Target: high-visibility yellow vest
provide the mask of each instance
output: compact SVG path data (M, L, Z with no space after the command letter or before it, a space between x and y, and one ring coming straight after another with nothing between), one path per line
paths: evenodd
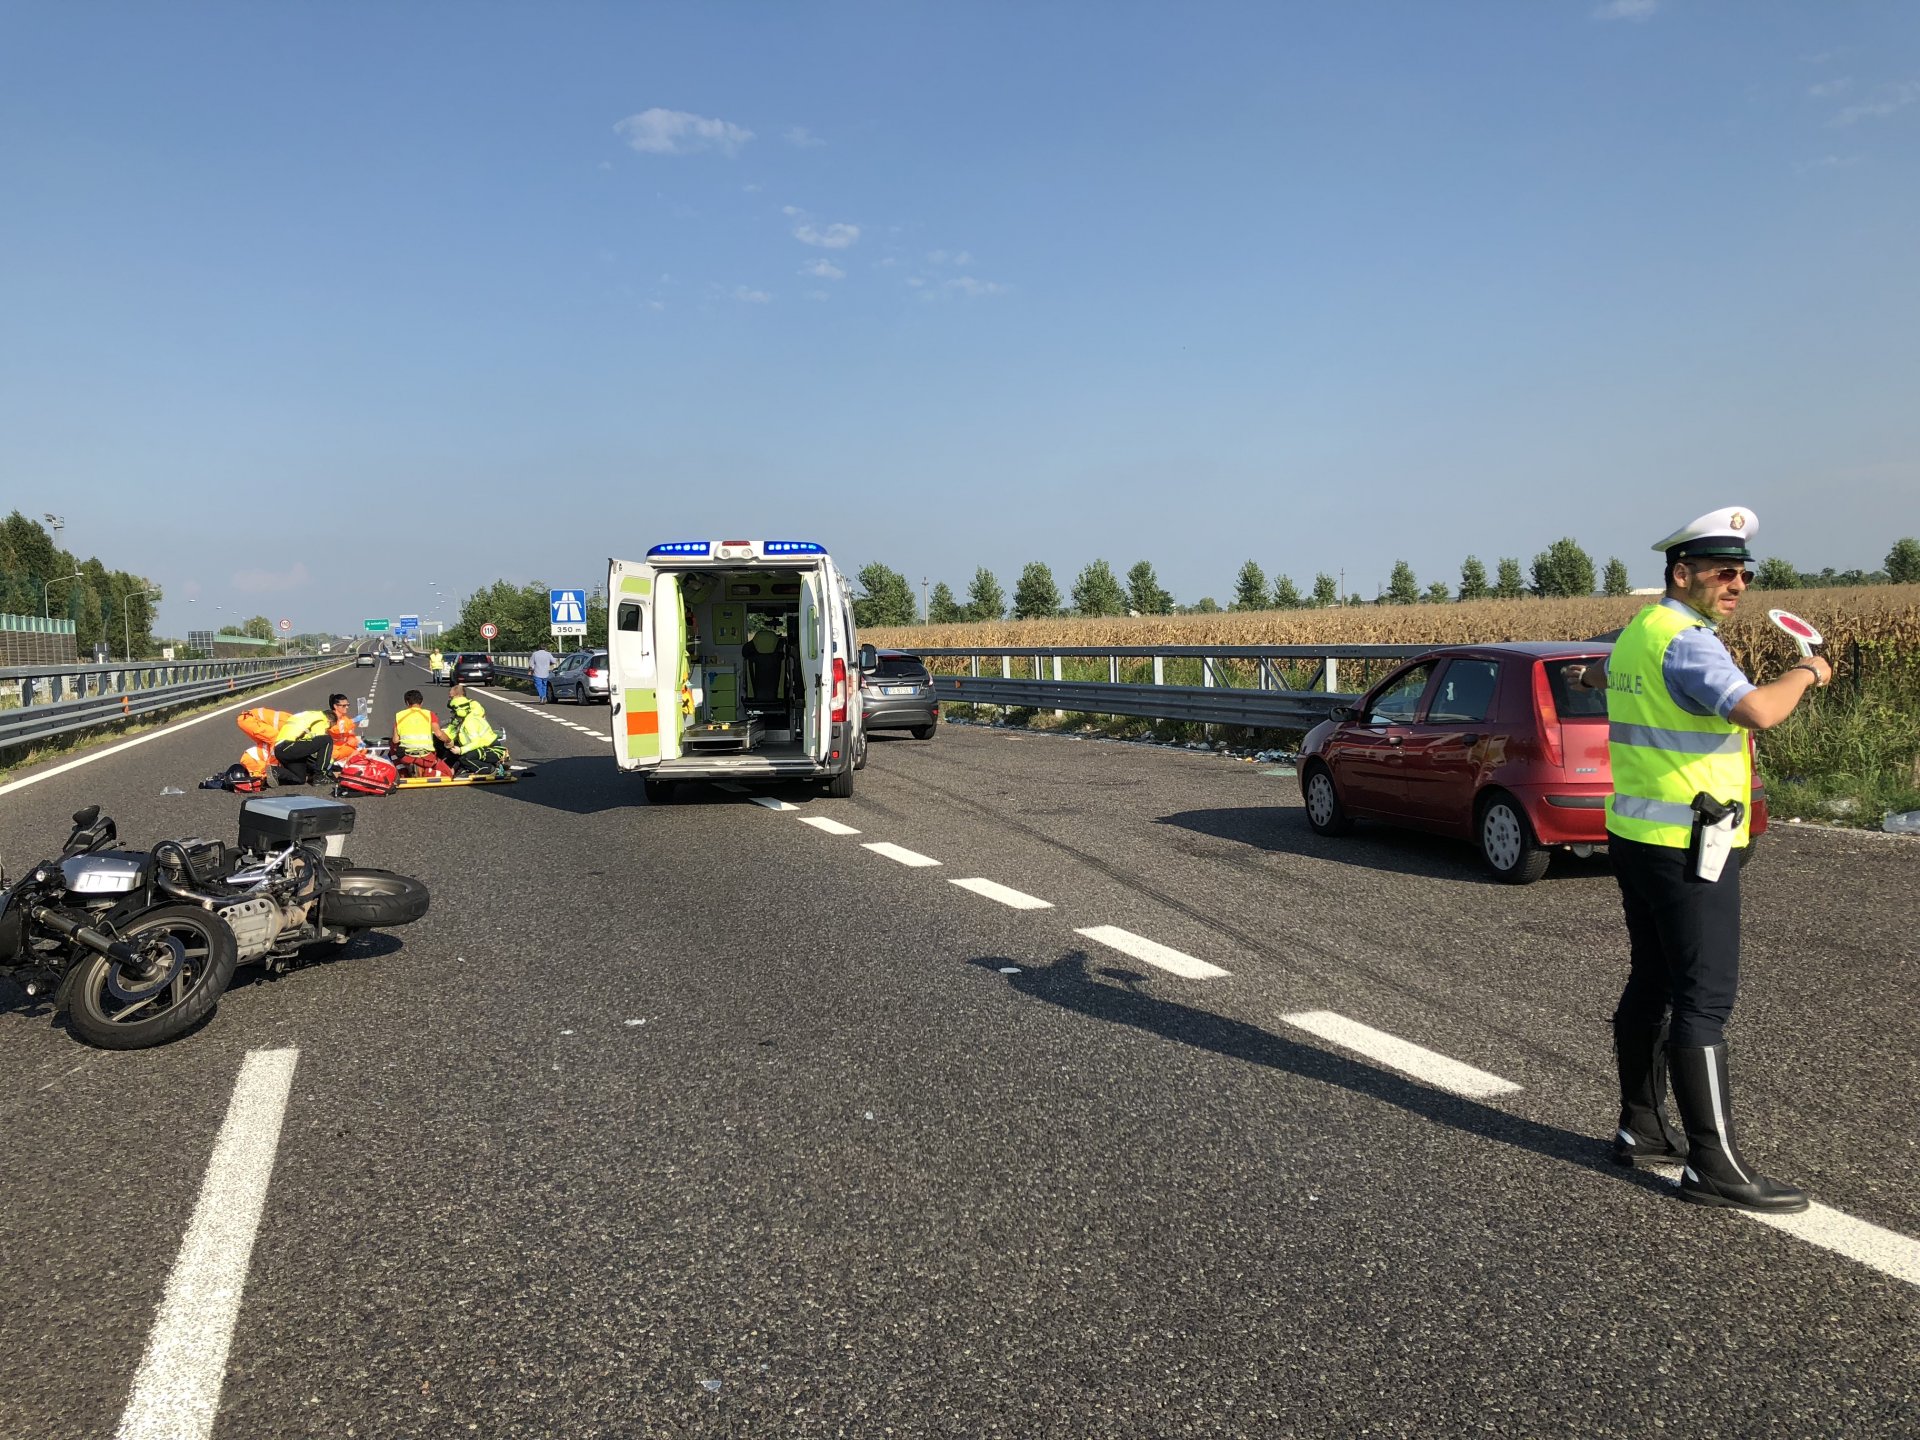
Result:
M1626 840L1683 849L1689 846L1694 819L1692 800L1702 791L1723 802L1738 800L1744 811L1733 844L1744 847L1749 839L1752 778L1748 731L1715 715L1696 715L1681 707L1665 685L1664 660L1675 637L1707 622L1662 603L1644 608L1622 632L1608 661L1609 750L1614 791L1606 800L1607 831Z
M332 721L330 713L322 711L309 711L289 714L275 733L273 742L276 746L287 742L312 739L327 733Z
M478 702L465 698L450 701L452 722L449 728L450 745L454 753L463 754L495 744L498 737L488 722L483 709Z
M394 722L394 740L401 750L411 753L430 753L434 748L434 715L421 706L410 706L396 714Z

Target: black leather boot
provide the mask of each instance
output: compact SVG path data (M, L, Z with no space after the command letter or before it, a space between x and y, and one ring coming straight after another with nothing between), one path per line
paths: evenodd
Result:
M1726 1044L1707 1047L1670 1047L1671 1082L1690 1149L1677 1193L1682 1200L1697 1204L1771 1213L1794 1213L1809 1208L1807 1193L1759 1174L1739 1155L1734 1138L1729 1091Z
M1621 1112L1613 1144L1613 1157L1617 1163L1631 1166L1658 1163L1681 1164L1687 1159L1685 1150L1669 1126L1665 1108L1668 1084L1666 1048L1667 1026L1664 1021L1652 1026L1625 1025L1615 1020L1614 1043L1620 1083Z

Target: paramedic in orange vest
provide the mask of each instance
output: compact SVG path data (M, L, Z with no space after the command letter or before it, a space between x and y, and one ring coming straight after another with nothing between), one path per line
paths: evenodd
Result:
M364 748L356 720L348 713L350 706L347 696L336 694L330 698L330 716L329 735L332 742L332 753L335 761L343 760Z
M1740 879L1747 851L1752 784L1750 734L1784 721L1809 691L1830 682L1831 668L1820 656L1802 658L1769 683L1756 687L1737 666L1717 633L1753 580L1749 542L1758 528L1751 509L1730 507L1703 516L1652 547L1665 555L1665 596L1639 613L1620 634L1604 666L1586 666L1580 684L1607 688L1612 794L1605 803L1609 850L1623 902L1630 945L1630 970L1613 1022L1622 1098L1613 1154L1623 1163L1683 1163L1679 1198L1702 1205L1774 1213L1804 1211L1810 1204L1804 1191L1762 1175L1735 1145L1725 1033L1737 989L1741 918ZM1670 1079L1685 1137L1677 1141L1667 1126L1664 1097Z

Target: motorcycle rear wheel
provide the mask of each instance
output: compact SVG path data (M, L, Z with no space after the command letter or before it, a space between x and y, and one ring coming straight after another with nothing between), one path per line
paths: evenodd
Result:
M408 924L426 915L431 899L425 883L395 872L372 868L350 868L341 872L335 887L323 896L320 908L325 923L351 929L376 929Z
M85 1043L102 1049L127 1050L159 1046L189 1033L210 1018L235 969L238 951L231 931L224 921L197 906L178 905L155 908L120 928L117 938L142 947L171 939L181 947L185 961L174 980L153 995L126 1002L114 995L110 984L119 969L111 958L90 953L73 966L60 987L58 1002L70 1030Z

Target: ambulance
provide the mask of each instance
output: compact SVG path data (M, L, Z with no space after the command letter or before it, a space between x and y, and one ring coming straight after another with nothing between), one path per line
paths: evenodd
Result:
M858 646L849 586L822 545L804 540L686 540L654 545L642 561L609 561L609 710L614 755L620 770L641 775L649 804L669 803L681 781L756 783L819 781L832 798L851 797L855 771L866 764L866 743L857 688L861 669L875 664L873 646Z

